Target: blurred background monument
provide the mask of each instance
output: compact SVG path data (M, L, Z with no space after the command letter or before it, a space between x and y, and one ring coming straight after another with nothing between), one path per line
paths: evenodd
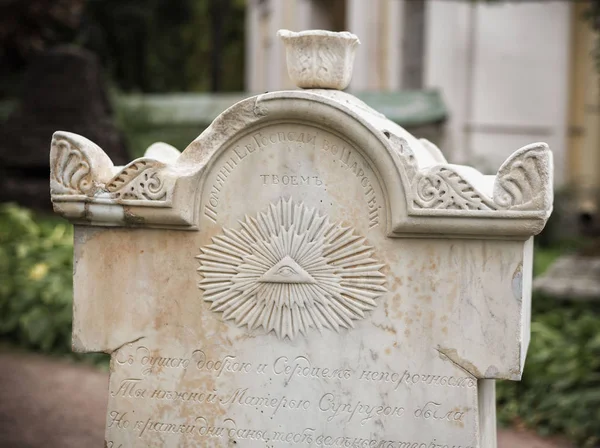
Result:
M49 196L46 189L49 159L40 151L55 130L66 126L94 136L94 140L104 146L118 164L124 164L128 158L123 137L114 124L111 105L97 57L87 50L72 46L57 46L38 55L27 70L18 104L0 129L0 201L15 200L30 207L49 210Z

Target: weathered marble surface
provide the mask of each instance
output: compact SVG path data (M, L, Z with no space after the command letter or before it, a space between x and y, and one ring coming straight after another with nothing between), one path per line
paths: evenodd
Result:
M440 150L428 141L418 140L347 93L325 90L271 92L244 101L226 111L179 156L174 148L160 145L124 167L115 167L95 144L74 134L56 133L53 141L51 186L56 211L76 222L75 242L73 347L78 351L104 351L112 354L106 439L108 447L183 446L240 446L245 447L336 446L415 448L492 446L496 430L490 414L494 384L483 379L520 379L528 345L533 235L542 229L552 207L552 158L546 144L535 144L518 150L493 176L484 176L471 168L447 164Z
M477 378L490 377L518 379L521 369L520 336L507 339L506 334L520 335L522 328L521 265L527 262L522 243L458 240L452 246L441 240L386 240L367 230L376 258L386 264L386 293L375 299L375 309L346 327L322 329L311 328L290 337L278 337L276 328L268 334L263 326L252 330L212 308L196 284L206 277L196 272L198 248L211 246L210 234L222 234L216 225L203 237L195 233L169 231L159 238L153 230L104 230L78 229L75 279L77 307L73 341L79 350L107 350L113 353L108 422L108 439L124 446L147 446L152 439L178 446L202 442L203 446L226 446L232 439L242 446L267 446L264 441L304 433L312 436L351 437L408 442L451 444L478 446ZM121 429L112 418L130 420L132 425L150 420L168 424L196 426L193 436L160 433L161 426L145 433ZM231 428L266 431L261 442L244 439L246 432L228 433ZM221 437L205 437L206 425L225 429ZM289 401L288 407L278 408L284 399Z

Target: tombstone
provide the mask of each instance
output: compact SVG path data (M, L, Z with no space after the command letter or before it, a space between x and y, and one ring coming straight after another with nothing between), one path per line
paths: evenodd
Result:
M533 289L546 297L554 298L559 300L580 301L588 301L595 302L600 301L600 256L598 256L598 245L590 247L592 253L567 254L559 257L548 267L547 271L537 277L533 284Z
M124 140L114 125L108 95L101 78L101 67L96 57L87 50L70 46L58 46L39 55L27 72L21 97L17 108L0 128L0 201L17 201L24 205L41 209L50 209L50 201L47 186L49 167L48 153L44 150L55 129L67 127L71 130L88 136L102 146L115 162L122 164L128 160Z
M546 144L538 143L519 149L501 166L496 176L485 176L470 167L448 164L436 145L416 138L343 90L347 84L356 36L318 31L286 35L289 71L306 89L267 93L243 100L225 111L175 159L173 149L161 146L118 170L97 145L78 135L57 131L51 143L51 189L55 210L75 223L73 350L111 353L106 430L106 447L187 446L218 447L392 447L396 448L495 447L494 379L520 380L529 341L533 238L543 228L552 208L552 155Z

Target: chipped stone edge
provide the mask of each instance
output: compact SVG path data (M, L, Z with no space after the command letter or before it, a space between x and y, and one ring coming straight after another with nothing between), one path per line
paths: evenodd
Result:
M504 162L496 176L485 176L471 167L448 164L439 149L431 142L419 140L351 95L340 91L305 90L267 93L241 101L225 111L177 157L170 146L163 161L147 156L135 160L124 167L114 167L107 155L95 144L82 136L60 131L54 134L51 147L51 194L55 211L75 223L100 226L140 227L197 230L200 222L199 205L205 172L232 140L256 132L269 123L287 121L307 124L327 129L345 129L347 139L355 145L371 163L384 193L388 215L387 236L423 236L526 239L542 230L552 210L552 154L546 143L535 143L519 149ZM148 179L153 187L148 192Z
M136 159L124 166L115 166L105 152L94 143L82 136L68 132L56 131L52 138L50 154L50 189L54 211L74 223L98 226L193 228L193 221L188 211L183 208L177 208L175 199L176 183L181 176L173 171L173 163L179 154L175 148L164 143L156 143L149 147L144 157Z

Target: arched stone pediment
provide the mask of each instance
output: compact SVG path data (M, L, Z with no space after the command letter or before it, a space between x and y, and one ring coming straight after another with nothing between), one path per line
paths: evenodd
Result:
M364 184L377 183L382 193L379 206L385 207L385 231L390 236L433 234L464 237L487 235L491 237L525 238L540 232L552 208L552 156L547 144L537 143L518 149L501 167L496 176L486 176L467 166L448 164L437 147L426 140L419 140L354 97L344 92L325 90L304 90L267 93L240 102L225 111L175 159L172 148L162 147L171 155L163 161L156 147L146 157L135 160L124 167L114 167L102 150L83 137L63 132L56 132L52 145L52 198L58 212L73 220L100 225L198 229L202 213L199 196L211 188L204 183L214 164L233 143L245 137L250 138L248 150L242 147L237 151L259 150L274 145L301 145L307 150L328 151L327 142L317 141L319 133L335 136L348 144L348 152L355 152L364 163L346 168ZM303 127L307 132L283 131L282 124ZM331 154L334 159L348 154Z

